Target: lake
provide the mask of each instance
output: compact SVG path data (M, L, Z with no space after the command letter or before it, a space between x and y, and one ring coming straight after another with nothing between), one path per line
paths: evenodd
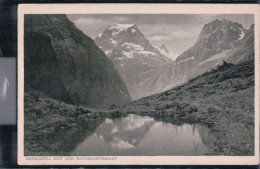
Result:
M160 156L175 155L186 156L203 155L207 153L207 145L211 140L209 129L203 126L197 125L184 124L179 126L174 124L157 121L153 118L146 116L142 116L130 114L128 116L115 119L105 119L103 123L90 135L86 136L83 142L79 143L73 151L71 155L76 156L152 156Z

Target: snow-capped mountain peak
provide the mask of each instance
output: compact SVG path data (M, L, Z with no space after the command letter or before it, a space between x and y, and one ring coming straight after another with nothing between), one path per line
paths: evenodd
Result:
M131 42L140 45L144 46L144 45L146 42L144 35L143 35L135 24L113 24L111 25L110 25L101 33L94 38L94 41L101 46L103 51L110 50L114 47L116 46L120 46L122 44L126 42Z
M137 30L137 26L134 24L113 24L109 26L108 26L106 30L111 32L114 38L115 37L120 33L123 32L130 30L132 32L130 33L135 33ZM97 36L99 37L103 36L101 35L102 36Z
M194 56L193 62L201 62L213 56L222 52L224 52L231 49L235 47L237 43L243 39L247 31L248 30L245 30L241 24L227 20L223 19L216 19L204 25L201 31L198 39L194 46L181 54L176 60L178 62L191 58L191 56Z
M98 44L105 53L112 56L119 55L115 58L119 58L121 59L126 58L131 59L137 57L141 57L140 55L144 55L142 57L153 56L157 55L157 59L162 61L158 62L160 63L165 62L169 62L170 60L165 56L161 54L158 49L150 44L149 40L147 40L143 33L138 29L137 25L133 24L113 24L109 26L106 29L94 39L95 43ZM129 57L130 55L131 53L131 57Z
M173 56L166 47L166 46L162 49L158 49L152 45L142 32L138 29L137 25L133 24L114 24L109 26L99 35L94 39L95 43L104 51L107 56L112 62L124 81L126 82L128 91L129 91L132 99L135 100L140 98L157 92L161 88L157 86L164 86L164 81L155 76L152 72L156 72L161 70L159 67L172 64L173 62L171 57Z
M212 21L205 25L204 26L201 32L199 37L199 41L203 41L208 42L204 40L206 39L204 38L208 38L212 35L216 36L221 39L232 41L232 42L237 41L243 38L246 31L241 24L227 20L223 19L217 19L213 21Z
M128 29L128 28L136 26L135 24L115 24L108 26L108 28L106 29L113 31L118 31L118 32Z

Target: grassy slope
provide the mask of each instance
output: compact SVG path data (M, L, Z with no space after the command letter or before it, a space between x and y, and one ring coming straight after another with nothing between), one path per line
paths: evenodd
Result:
M254 151L254 64L251 62L245 62L238 65L225 64L212 71L206 73L191 80L187 83L183 85L163 93L147 97L131 103L123 107L123 110L128 113L132 112L138 114L151 116L158 120L166 121L177 124L188 123L198 123L206 125L210 128L215 138L215 141L209 145L209 155L253 155Z
M80 106L76 106L64 103L64 102L52 99L49 98L40 92L36 91L32 91L25 93L25 107L24 111L25 125L25 155L70 155L70 153L75 147L79 143L83 141L85 137L93 133L95 129L99 126L106 117L113 118L118 116L117 112L105 111L96 111L85 108Z

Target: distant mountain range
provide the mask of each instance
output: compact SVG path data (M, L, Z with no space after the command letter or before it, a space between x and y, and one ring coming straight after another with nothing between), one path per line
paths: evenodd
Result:
M108 26L105 30L94 39L95 43L103 50L113 63L126 83L129 92L133 100L165 91L186 82L190 79L210 70L225 61L232 63L237 63L254 59L254 28L253 24L249 30L245 30L241 24L225 20L217 19L203 26L196 43L189 49L185 51L178 57L170 52L164 44L160 47L155 47L151 45L142 32L138 29L137 25L131 24L116 24Z
M126 83L127 87L132 99L134 100L153 94L160 92L160 90L164 85L164 79L161 79L157 76L151 75L150 72L158 71L165 65L173 64L173 61L168 58L172 57L165 45L160 48L156 48L150 44L149 40L147 40L142 32L138 29L137 25L131 24L117 24L109 26L100 34L94 39L95 43L102 49L111 60L118 71Z
M79 104L94 108L107 108L114 104L119 105L151 95L165 91L182 84L195 77L214 68L225 61L229 63L240 63L246 61L254 60L254 25L251 26L249 30L245 30L241 24L225 20L217 19L205 25L201 31L198 40L191 48L186 50L178 57L170 52L164 44L159 47L153 46L135 24L114 24L109 26L93 40L84 34L69 21L65 15L26 15L25 20L25 87L26 91L31 89L41 91L52 98L62 100L68 103Z
M95 44L93 40L84 34L67 19L66 15L25 15L24 53L25 75L25 92L30 91L31 89L40 91L52 98L64 101L71 104L82 105L93 108L107 108L114 104L119 105L131 101L131 99L125 84L118 72L114 68L112 63L107 57Z

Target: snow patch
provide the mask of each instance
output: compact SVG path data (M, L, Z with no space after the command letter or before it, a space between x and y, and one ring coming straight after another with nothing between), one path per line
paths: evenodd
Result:
M127 49L136 50L134 51L143 50L145 49L141 46L133 43L126 43L128 42L124 43L120 46L124 46L122 47L126 46Z
M229 20L221 19L215 19L223 22L231 22Z
M99 37L99 39L102 35L102 33L100 33L100 35L99 33L97 37Z
M116 24L109 26L108 30L117 30L121 31L130 27L134 26L134 24Z
M127 58L133 58L133 55L134 53L146 55L156 55L156 53L144 50L144 47L141 46L133 43L124 43L120 46L124 46L122 47L127 46L125 47L131 51L123 51L123 55L127 56Z
M133 51L128 52L124 51L122 51L124 56L125 56L129 59L132 59L133 57Z
M134 26L134 24L114 24L116 25L112 25L108 27L108 30L112 31L112 35L115 36L119 33L126 30L128 28Z
M150 64L146 63L142 63L142 65L147 65L151 67L152 67Z
M131 29L131 33L135 33L136 31L136 29Z
M177 64L178 65L185 62L190 61L195 59L193 55L192 57L184 59L174 63L175 66Z
M113 51L111 50L106 50L105 53L107 55L111 53Z
M142 51L138 51L137 53L147 55L156 55L156 53L148 51L144 51L146 50Z
M113 40L115 39L110 38L111 43L114 45L118 44L117 43L117 41Z
M238 40L244 39L243 38L245 35L244 31L241 30L241 32L240 36Z

